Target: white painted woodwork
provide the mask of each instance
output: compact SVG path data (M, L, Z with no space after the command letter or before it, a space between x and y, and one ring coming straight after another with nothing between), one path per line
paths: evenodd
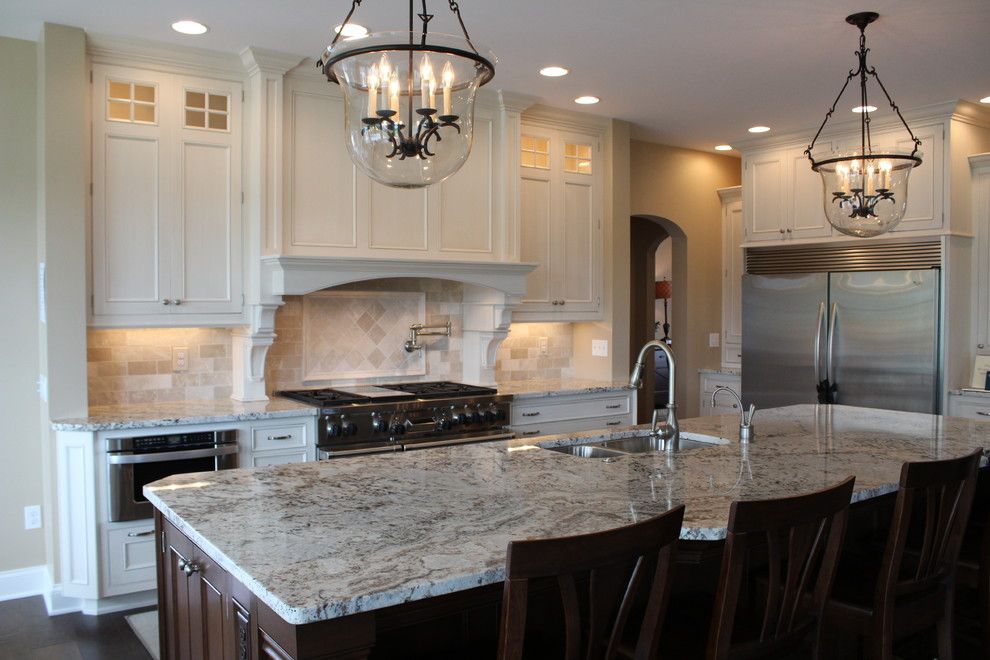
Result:
M102 597L115 596L156 588L156 558L157 538L154 533L153 520L108 524L105 533L105 564L107 570L103 572ZM144 534L149 531L153 532L149 535Z
M511 427L520 437L582 431L634 424L635 411L632 391L626 392L592 392L540 398L527 398L513 404L511 412Z
M787 150L787 178L790 184L786 187L788 216L785 220L785 235L789 238L797 239L829 237L832 233L832 228L824 212L824 188L821 175L811 169L811 164L804 152L805 147L798 147ZM815 149L831 151L832 146L830 142L820 140Z
M722 201L722 265L723 269L722 292L722 368L738 368L741 364L742 317L741 306L741 279L745 269L745 260L744 251L742 247L743 234L741 187L718 190Z
M564 121L557 123L551 118L527 121L524 117L520 130L522 135L549 140L549 168L519 166L520 222L520 257L522 261L539 264L527 279L528 289L522 303L512 315L515 321L569 321L594 320L602 317L601 294L603 283L603 171L605 164L601 148L602 130L592 126L583 127ZM588 147L591 153L591 173L565 172L565 148L567 144Z
M426 251L428 247L428 227L431 208L431 188L425 188L412 190L390 187L371 181L367 216L370 238L368 247L372 250L387 250Z
M471 155L461 169L438 186L438 206L439 224L437 249L442 252L490 254L494 252L495 228L494 200L495 190L495 177L493 156L494 124L493 118L476 116L474 123L474 137Z
M975 245L974 266L971 309L975 315L974 325L975 355L990 355L990 153L969 157L972 173L972 217L976 238Z
M747 240L754 241L783 240L786 221L784 214L784 190L786 154L774 151L757 153L744 159L744 171L743 175L746 191L744 195L744 212Z
M978 393L964 393L950 393L948 398L949 402L949 406L947 414L954 417L961 417L985 422L990 420L990 395Z
M726 373L714 373L702 372L700 376L700 391L699 395L700 411L700 416L707 416L727 414L739 414L740 410L737 403L727 394L722 394L717 398L715 407L711 405L712 394L718 386L729 387L741 395L741 378L738 374Z
M260 467L293 463L300 463L312 460L309 456L307 451L303 450L297 450L289 452L271 452L263 454L253 454L250 459L250 462L242 467Z
M130 325L211 325L236 323L242 312L241 144L240 83L192 77L97 63L93 68L93 285L92 324L99 326ZM107 117L109 81L135 82L155 88L154 123L119 121ZM227 98L226 130L185 128L185 90L204 91Z

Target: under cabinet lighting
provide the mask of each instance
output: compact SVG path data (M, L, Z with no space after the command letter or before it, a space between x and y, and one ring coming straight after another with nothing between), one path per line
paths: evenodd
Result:
M366 37L369 33L369 31L366 27L353 23L347 23L343 25L339 25L334 28L335 33L340 33L344 39L353 39Z
M565 76L569 73L569 69L564 67L556 66L550 66L542 68L539 72L540 74L547 77L560 77Z
M981 99L980 98L980 102L986 104L990 104L990 96L987 96Z
M182 34L191 35L200 35L205 33L208 31L208 27L201 23L191 20L180 20L170 24L173 30Z
M857 106L853 108L851 112L861 114L864 112L871 113L876 111L877 107L870 105L864 106Z
M725 144L719 144L721 145L717 145L713 148L717 151L728 151L732 150L732 149L731 145Z
M589 96L581 96L575 99L575 103L583 105L589 105L596 104L600 102L600 98L593 96L587 95Z
M758 126L749 127L748 132L753 133L762 133L769 132L771 127L758 125Z

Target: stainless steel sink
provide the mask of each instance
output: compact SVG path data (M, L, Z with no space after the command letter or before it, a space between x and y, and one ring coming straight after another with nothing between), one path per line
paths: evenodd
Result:
M627 438L616 440L606 441L602 446L624 453L640 453L662 451L667 450L667 446L661 440L650 435L651 436L635 437ZM670 448L677 451L709 446L713 444L700 441L681 438L680 437L677 448Z
M586 445L572 445L552 447L546 448L550 450L584 458L600 458L604 459L622 456L622 452L604 448L598 444L590 444Z

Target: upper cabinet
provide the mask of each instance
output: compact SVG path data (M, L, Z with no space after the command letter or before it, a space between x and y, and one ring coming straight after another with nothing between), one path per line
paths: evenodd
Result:
M337 87L313 76L287 77L284 101L284 201L280 249L273 250L285 255L326 257L343 256L409 259L500 260L503 225L497 219L496 169L498 164L497 109L479 102L475 109L473 150L461 170L440 184L420 189L391 188L373 181L354 166L347 150L343 100Z
M601 294L603 283L602 251L603 175L602 131L592 127L582 129L572 125L556 125L551 121L531 121L523 117L519 145L520 261L539 264L529 276L527 294L513 315L516 321L575 321L601 319Z
M92 78L93 122L92 324L99 326L182 325L235 324L241 319L242 301L241 156L241 85L235 82L175 75L118 66L94 65Z
M744 148L743 165L743 190L744 242L748 244L788 241L812 242L844 238L842 234L833 231L825 216L824 205L825 192L820 175L813 171L805 154L806 142ZM913 232L942 233L949 230L945 200L948 171L945 143L947 121L930 121L926 122L911 122L912 130L922 142L921 152L924 162L910 174L907 212L893 232ZM913 145L902 125L876 128L871 135L875 152L889 147L910 151ZM859 127L855 131L833 135L818 141L814 152L844 151L860 147Z

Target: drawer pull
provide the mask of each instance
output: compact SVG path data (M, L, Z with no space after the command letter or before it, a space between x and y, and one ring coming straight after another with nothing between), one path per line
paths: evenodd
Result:
M537 430L527 431L521 433L522 436L533 436L538 435L540 434L540 430L538 428Z
M293 436L290 434L285 435L272 435L268 436L268 440L272 441L277 440L287 440L292 439Z
M615 421L611 421L606 423L607 426L616 426L622 424L622 420L617 420Z
M611 405L606 405L605 408L608 409L618 409L622 407L621 404L613 404Z
M141 531L135 531L130 532L126 535L131 538L141 537L153 535L155 532L154 528L149 530Z
M983 416L990 417L990 412L978 411L977 410L977 415Z
M521 416L526 417L535 417L540 415L539 411L536 412L522 413Z

